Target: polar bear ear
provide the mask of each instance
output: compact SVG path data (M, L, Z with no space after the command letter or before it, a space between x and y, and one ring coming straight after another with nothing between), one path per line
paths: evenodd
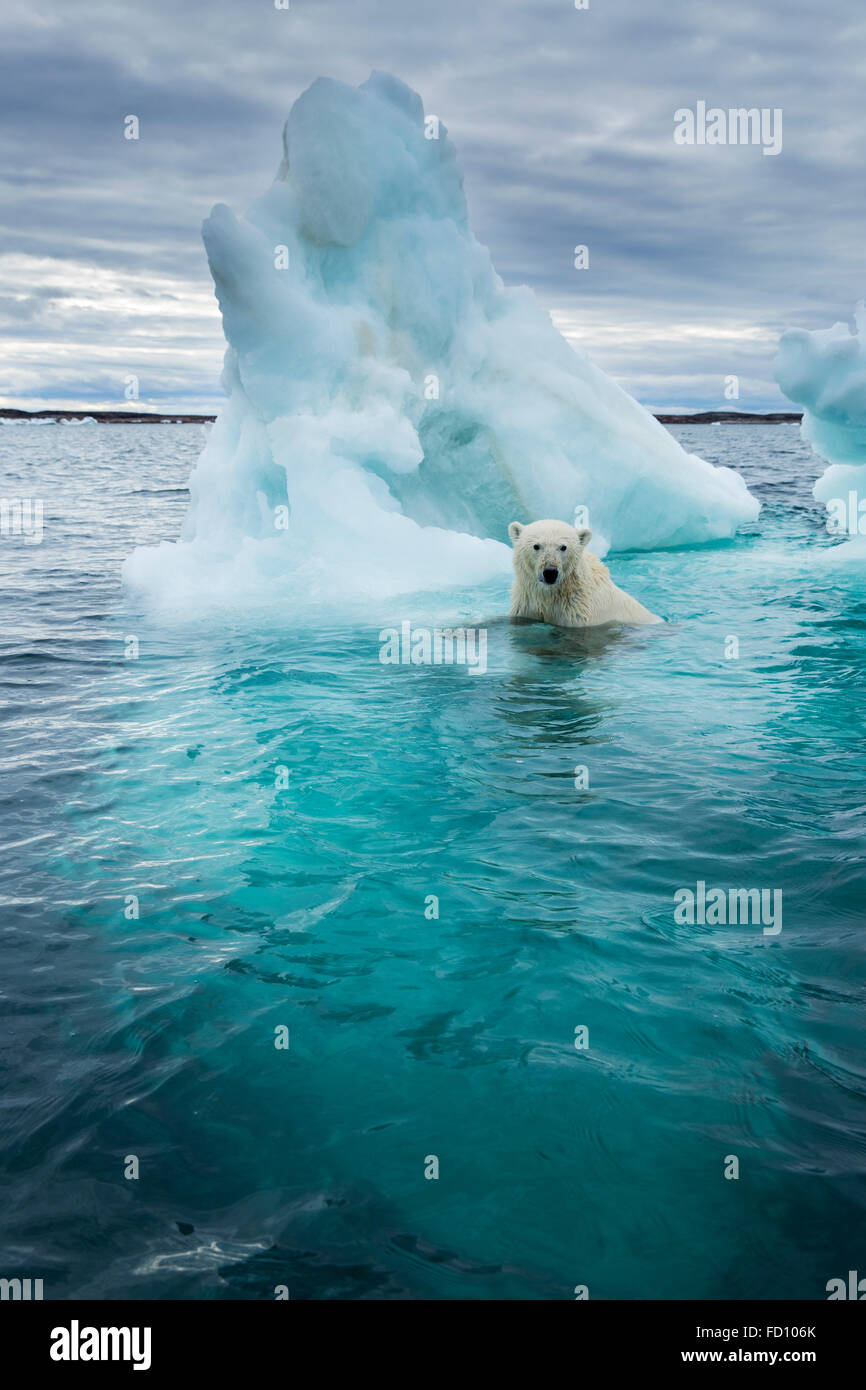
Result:
M509 524L508 531L509 537L513 543L517 541L521 534L524 528L524 524L514 521Z
M578 528L577 533L578 539L582 548L586 547L593 534L590 528Z

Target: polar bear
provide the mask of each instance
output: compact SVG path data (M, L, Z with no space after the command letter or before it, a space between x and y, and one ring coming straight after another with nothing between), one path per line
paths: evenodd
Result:
M586 528L577 529L558 520L543 520L528 524L512 522L507 529L514 548L514 578L510 615L573 628L616 622L631 624L649 624L663 621L612 582L607 567L585 548L593 532Z

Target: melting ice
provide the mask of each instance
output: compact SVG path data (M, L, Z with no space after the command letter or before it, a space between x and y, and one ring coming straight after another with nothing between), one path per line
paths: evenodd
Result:
M573 518L577 507L587 508L596 550L664 547L728 537L759 510L738 474L688 454L652 416L561 337L528 288L506 288L469 226L460 170L444 125L426 121L419 96L391 76L375 73L358 88L320 77L294 104L284 130L284 157L271 187L242 220L217 204L202 231L228 343L222 382L228 398L190 480L191 503L179 542L136 551L123 567L126 584L157 601L288 599L293 613L332 601L342 605L389 595L477 584L511 571L505 528L512 519Z
M820 331L791 330L782 336L775 366L776 379L787 397L804 408L802 433L817 454L830 464L814 486L814 497L827 505L829 530L845 539L845 544L821 551L822 559L831 562L866 562L866 304L861 302L856 308L854 332L845 322Z

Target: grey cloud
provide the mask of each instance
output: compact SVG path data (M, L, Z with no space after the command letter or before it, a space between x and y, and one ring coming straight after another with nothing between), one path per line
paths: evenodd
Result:
M529 283L546 306L579 330L581 346L648 404L716 405L718 381L729 372L741 374L741 406L758 410L781 403L770 372L773 336L787 326L819 327L845 316L862 293L862 49L866 26L858 0L837 0L830 11L780 0L690 0L657 8L632 0L575 11L571 0L443 0L434 7L293 0L290 12L242 0L149 0L127 7L110 0L48 1L35 13L23 9L4 21L0 151L4 175L3 255L45 259L45 279L61 289L41 316L34 305L40 286L23 284L17 297L0 263L7 348L0 365L14 364L30 318L59 345L56 365L41 349L32 358L45 380L26 374L26 395L103 390L107 375L91 348L103 333L120 361L135 355L143 332L169 352L184 338L176 322L159 313L159 297L200 297L210 284L198 233L201 220L217 200L241 210L266 187L279 161L281 125L294 98L320 72L357 83L374 67L392 70L416 88L449 128L464 169L473 226L507 283ZM702 98L712 105L782 107L784 152L770 159L754 148L681 149L672 143L673 112ZM203 355L152 373L152 397L182 403L218 386L203 375L223 349L215 316L184 341ZM116 306L97 318L75 305L73 285L87 283L87 270L116 272L146 312L127 322ZM142 140L123 141L122 119L131 112L142 119ZM590 245L590 271L575 271L571 252L578 242ZM79 346L73 377L59 349ZM22 378L17 374L0 387L10 401ZM161 275L173 283L156 292L151 281Z

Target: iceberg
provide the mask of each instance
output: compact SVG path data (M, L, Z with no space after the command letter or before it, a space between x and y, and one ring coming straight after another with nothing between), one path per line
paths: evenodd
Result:
M396 78L376 72L358 88L320 77L294 103L283 131L283 160L271 187L243 219L217 204L202 231L228 343L221 385L228 397L190 479L191 503L178 542L137 550L123 565L126 585L158 601L290 601L293 610L503 580L511 571L508 522L580 516L594 530L593 550L672 547L728 538L760 509L738 474L687 453L660 423L560 335L529 289L506 287L470 228L460 169L444 123L425 114L420 97Z
M854 331L844 322L823 331L790 330L782 335L774 369L776 380L786 396L804 409L801 433L815 451L828 465L812 489L815 498L826 505L828 530L844 540L844 544L822 550L821 559L829 563L866 562L866 305L862 301L855 310Z

